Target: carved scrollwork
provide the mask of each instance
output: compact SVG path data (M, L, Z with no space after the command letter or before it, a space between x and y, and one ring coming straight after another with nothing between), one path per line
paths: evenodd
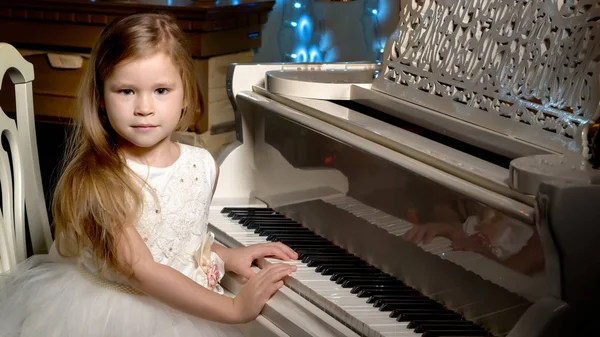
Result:
M568 0L564 2L553 0L414 0L403 6L397 28L388 42L382 72L377 85L383 83L411 88L431 94L433 99L458 102L472 108L510 118L516 121L572 138L582 125L593 119L599 102L600 50L600 0Z

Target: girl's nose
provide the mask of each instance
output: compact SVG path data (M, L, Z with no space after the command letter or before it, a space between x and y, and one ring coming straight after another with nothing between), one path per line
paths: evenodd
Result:
M151 96L147 95L139 95L137 101L136 108L134 112L135 116L146 116L150 115L154 113L153 104Z

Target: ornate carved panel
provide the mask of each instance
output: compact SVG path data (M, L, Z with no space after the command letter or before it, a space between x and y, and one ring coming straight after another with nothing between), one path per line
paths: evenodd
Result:
M457 102L473 113L484 113L511 118L515 121L564 136L567 140L573 138L585 123L598 118L600 61L600 0L569 0L565 2L553 0L412 0L402 7L397 28L388 41L381 74L374 83L374 88L397 96L397 90L412 90L429 94L425 101L420 97L416 104L455 107ZM410 100L410 95L404 93L401 98Z

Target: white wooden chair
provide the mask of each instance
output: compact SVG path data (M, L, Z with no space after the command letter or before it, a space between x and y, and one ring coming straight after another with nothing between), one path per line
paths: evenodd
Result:
M33 65L25 60L13 46L5 43L0 43L0 80L7 72L15 88L16 112L16 120L7 116L0 106L0 133L9 145L10 152L0 145L0 186L2 202L0 216L0 274L12 269L19 263L27 258L26 235L28 226L29 233L34 254L47 252L52 243L52 239L44 197L40 171L34 120L32 85L34 78L34 72Z

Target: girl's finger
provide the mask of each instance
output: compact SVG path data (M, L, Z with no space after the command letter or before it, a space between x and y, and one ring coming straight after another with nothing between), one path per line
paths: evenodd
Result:
M403 239L410 242L412 238L418 230L418 227L415 226L405 233L402 236Z
M266 276L264 281L268 283L275 283L280 280L292 273L292 272L296 270L296 266L289 266L285 264L276 264L277 267L270 270L268 272Z

